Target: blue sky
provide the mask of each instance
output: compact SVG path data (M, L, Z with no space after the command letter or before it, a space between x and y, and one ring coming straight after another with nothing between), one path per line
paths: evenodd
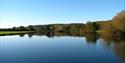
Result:
M125 0L0 0L0 28L4 28L16 26L21 26L21 25L25 26L30 25L44 24L61 23L84 23L88 21L95 21L108 20L112 18L114 16L119 12L124 9L125 9Z

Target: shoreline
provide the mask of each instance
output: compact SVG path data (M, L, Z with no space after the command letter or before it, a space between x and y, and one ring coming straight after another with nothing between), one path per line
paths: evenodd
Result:
M0 35L10 35L17 34L21 34L32 33L36 31L0 31Z

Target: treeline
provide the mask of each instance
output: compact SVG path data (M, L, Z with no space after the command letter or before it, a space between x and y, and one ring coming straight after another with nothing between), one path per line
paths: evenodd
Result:
M104 22L99 21L101 22L97 22L99 29L100 30L109 30L120 31L125 32L125 10L123 10L123 11L119 13L115 16L111 19L113 20L103 21Z
M0 31L35 31L32 25L30 25L26 27L23 26L10 28L0 29Z
M123 11L119 13L110 20L106 21L102 21L92 22L87 22L81 29L81 31L86 33L87 32L100 31L106 31L119 32L125 32L125 10L123 10Z
M80 28L85 24L79 23L74 23L72 24L55 24L41 25L34 25L34 27L32 27L36 30L34 31L41 32L66 32L79 33L80 32Z
M91 22L89 21L85 24L81 23L77 23L67 24L55 24L41 25L30 25L25 27L23 26L10 28L8 29L0 29L0 31L30 31L45 32L69 32L70 33L71 31L72 35L74 33L78 33L78 34L82 32L83 33L88 33L95 32L101 30L112 31L116 31L125 32L125 12L123 9L123 11L119 13L114 17L113 18L112 20L104 21Z

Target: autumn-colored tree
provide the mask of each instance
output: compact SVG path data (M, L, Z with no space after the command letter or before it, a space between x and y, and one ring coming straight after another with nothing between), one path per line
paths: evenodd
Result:
M117 14L117 16L115 16L112 20L112 22L111 22L115 30L120 30L125 32L125 10Z

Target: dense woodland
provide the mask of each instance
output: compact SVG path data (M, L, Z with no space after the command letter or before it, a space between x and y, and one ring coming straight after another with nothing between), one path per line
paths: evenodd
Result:
M16 27L5 29L0 29L0 31L31 31L42 32L40 33L45 32L70 32L71 31L73 33L82 33L80 32L85 33L87 33L99 31L111 31L118 32L116 31L121 32L123 32L124 34L125 30L125 10L123 10L123 11L119 13L110 20L106 21L98 21L94 22L88 21L86 24L80 23L64 24L55 24L41 25L31 25L24 27L25 26Z

